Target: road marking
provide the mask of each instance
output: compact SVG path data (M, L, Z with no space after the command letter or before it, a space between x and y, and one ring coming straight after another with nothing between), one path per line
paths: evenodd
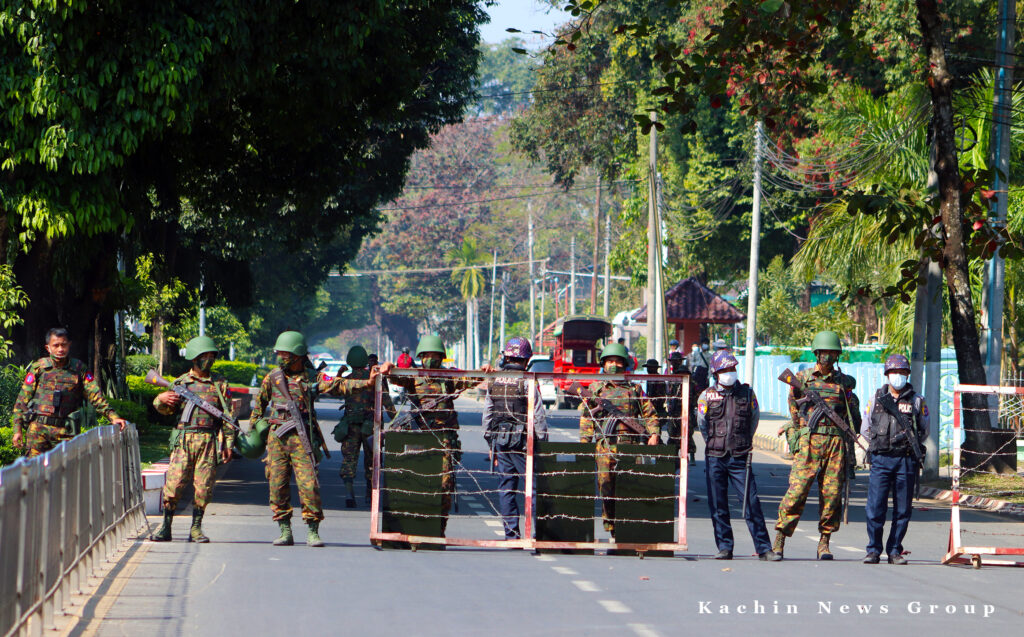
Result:
M612 613L632 613L631 609L623 604L623 603L616 600L599 600L599 602L606 611Z
M485 525L492 527L502 527L502 523L501 521L493 520L484 520Z
M534 556L538 561L549 562L556 561L556 558L554 556L547 554L538 554Z
M584 592L598 592L601 590L593 582L584 580L573 580L572 583L580 590Z
M553 566L552 569L556 572L562 575L578 575L578 572L573 569L568 567L558 566Z
M646 624L629 624L628 626L634 633L640 637L660 637L660 634Z
M851 552L858 553L862 552L862 550L854 547L844 546L836 546L835 548L846 551Z
M485 508L484 505L474 501L468 503L470 507L477 509L481 509Z
M496 535L504 537L504 531L502 530L495 530L493 531Z

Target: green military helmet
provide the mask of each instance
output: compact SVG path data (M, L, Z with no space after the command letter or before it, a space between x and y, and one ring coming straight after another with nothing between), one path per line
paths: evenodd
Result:
M603 363L606 358L614 356L620 357L625 361L629 362L629 356L628 351L625 346L619 343L610 343L605 346L601 352L600 357L600 361Z
M308 351L305 337L300 333L296 331L285 331L280 334L277 339L274 346L274 351L283 351L291 353L298 356L305 356Z
M217 352L218 349L213 339L207 336L197 336L187 342L184 357L188 360L194 360L202 354L210 352Z
M353 368L362 368L367 366L369 361L367 352L363 346L359 345L356 345L351 347L347 354L346 361L349 366Z
M424 335L420 340L417 347L416 354L417 358L426 353L436 352L445 357L446 351L443 341L439 335Z
M812 351L827 350L843 352L843 350L839 335L833 331L821 331L816 334L812 342L811 347Z
M266 445L270 424L268 420L261 418L252 422L249 431L238 435L235 440L235 445L239 452L245 457L249 459L259 459L264 452Z

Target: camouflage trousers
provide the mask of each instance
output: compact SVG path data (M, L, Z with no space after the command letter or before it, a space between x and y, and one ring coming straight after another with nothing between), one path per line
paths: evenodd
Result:
M294 472L302 508L302 517L304 521L319 521L324 518L319 488L316 479L316 470L305 451L298 435L294 431L285 435L283 440L271 432L267 439L266 474L269 482L270 504L274 520L291 520L292 514L290 482Z
M47 425L34 421L28 425L23 441L27 457L34 457L45 453L64 441L73 437L72 433L64 427Z
M167 511L174 511L184 490L192 483L194 490L194 506L199 509L205 509L210 501L216 478L217 454L217 437L215 432L183 431L172 452L163 490L163 508Z
M800 448L796 454L791 468L788 489L780 504L775 529L787 536L792 536L804 509L812 484L817 480L819 495L819 516L818 531L823 534L833 533L839 530L842 512L842 493L846 478L845 458L846 448L843 437L823 434L812 434L802 439Z
M606 441L602 440L597 443L597 453L596 458L598 487L601 498L602 516L604 529L609 532L614 531L615 508L615 470L617 463L615 455L617 449L615 445L609 445Z
M449 438L442 438L442 447L445 451L442 457L441 498L441 503L442 517L441 523L442 537L444 534L456 487L455 459Z
M350 425L348 434L341 443L342 460L340 472L340 476L344 480L354 479L358 463L360 449L363 449L364 467L364 475L367 485L371 484L372 476L373 448L372 444L373 434L364 434L361 427Z

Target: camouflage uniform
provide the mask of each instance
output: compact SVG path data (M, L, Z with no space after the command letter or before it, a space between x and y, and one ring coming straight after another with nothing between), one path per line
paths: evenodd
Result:
M340 475L343 480L351 480L355 477L360 448L364 451L364 473L367 485L371 484L373 450L372 445L374 406L374 392L360 392L345 400L344 412L339 425L342 439L341 444L342 460ZM393 420L396 411L390 396L387 381L384 379L382 386L382 407ZM353 380L368 379L370 371L367 367L354 369L348 378Z
M626 382L601 381L591 384L590 390L594 396L608 400L624 414L642 420L647 435L640 436L630 431L625 425L619 424L618 429L611 437L603 435L604 423L593 419L587 400L580 403L580 441L586 443L593 442L596 435L596 460L598 472L598 484L602 499L602 514L605 531L614 532L615 506L615 475L617 443L634 444L645 444L650 436L659 434L660 430L657 415L650 401L646 399L639 386Z
M447 519L456 485L455 466L461 459L461 443L458 435L459 425L453 399L447 399L442 401L432 409L418 412L417 425L434 433L437 437L440 447L444 452L442 459L442 476L441 485L442 535L446 529ZM413 405L418 406L446 394L453 394L473 387L481 381L469 379L456 379L433 377L393 377L393 381L396 385L405 388Z
M74 435L73 424L68 417L82 406L84 396L100 413L110 419L119 417L110 407L84 362L69 357L65 365L59 366L51 357L44 357L30 364L12 411L12 425L14 435L26 430L23 443L27 456L32 457L42 454Z
M268 419L271 427L267 442L266 474L270 484L270 504L274 521L287 521L291 519L290 478L294 471L302 508L302 519L307 522L319 522L323 517L320 492L316 480L316 471L304 449L297 432L292 430L281 439L274 433L279 426L289 420L288 401L294 400L302 414L310 443L316 451L320 445L314 403L316 397L322 394L349 397L359 392L372 389L373 383L368 380L352 380L340 377L329 381L312 369L307 367L297 372L283 372L278 369L265 377L255 400L252 419L261 418L268 405L272 410ZM283 373L289 396L283 396L273 379Z
M802 410L797 404L792 387L789 396L789 406L792 422L788 429L792 440L798 440L790 473L789 487L779 507L776 530L788 537L792 536L802 513L813 482L818 481L820 515L818 527L820 533L827 536L839 529L842 511L842 494L847 474L848 443L840 429L826 419L821 419L813 433L808 430L808 421L814 408L807 402ZM861 420L859 400L854 393L855 379L836 370L826 375L816 368L799 371L797 375L807 389L816 391L833 410L857 432L860 428Z
M194 506L204 511L210 500L215 481L218 458L218 434L224 430L224 448L229 449L233 446L235 431L218 418L182 399L176 406L166 405L156 397L153 402L154 408L163 415L170 415L180 411L177 427L181 431L173 448L163 490L163 506L165 510L175 511L182 492L191 482L194 488ZM230 413L231 405L228 399L229 385L223 376L214 374L204 379L191 370L174 380L174 385L181 385L212 405L216 406L226 413Z

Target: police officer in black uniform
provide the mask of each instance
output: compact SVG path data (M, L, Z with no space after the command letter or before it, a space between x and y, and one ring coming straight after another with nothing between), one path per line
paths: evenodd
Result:
M523 377L518 375L492 379L488 382L483 419L484 436L491 450L494 464L499 474L499 510L503 519L504 535L507 540L520 539L518 496L520 489L520 481L525 473L527 433L528 395L528 384ZM506 344L502 353L501 370L524 371L532 353L532 347L526 339L514 336ZM535 387L534 404L534 433L537 440L547 440L545 412L539 390ZM492 371L486 365L484 371Z
M910 366L908 359L902 355L891 355L883 367L888 382L876 391L865 435L869 443L870 473L866 507L868 542L864 563L878 564L883 550L882 533L891 493L893 502L893 516L889 534L884 550L890 564L906 564L902 542L907 532L912 512L912 502L919 466L917 456L924 457L923 441L928 437L929 415L923 397L916 393L909 382Z
M705 440L705 465L708 499L718 553L714 559L732 560L734 543L729 511L728 490L730 481L736 493L746 497L745 519L759 558L764 561L779 561L783 557L773 551L757 492L756 483L749 464L753 436L759 421L759 408L755 394L749 385L737 383L737 359L727 350L720 350L713 355L709 367L716 383L700 394L697 403L697 424Z

